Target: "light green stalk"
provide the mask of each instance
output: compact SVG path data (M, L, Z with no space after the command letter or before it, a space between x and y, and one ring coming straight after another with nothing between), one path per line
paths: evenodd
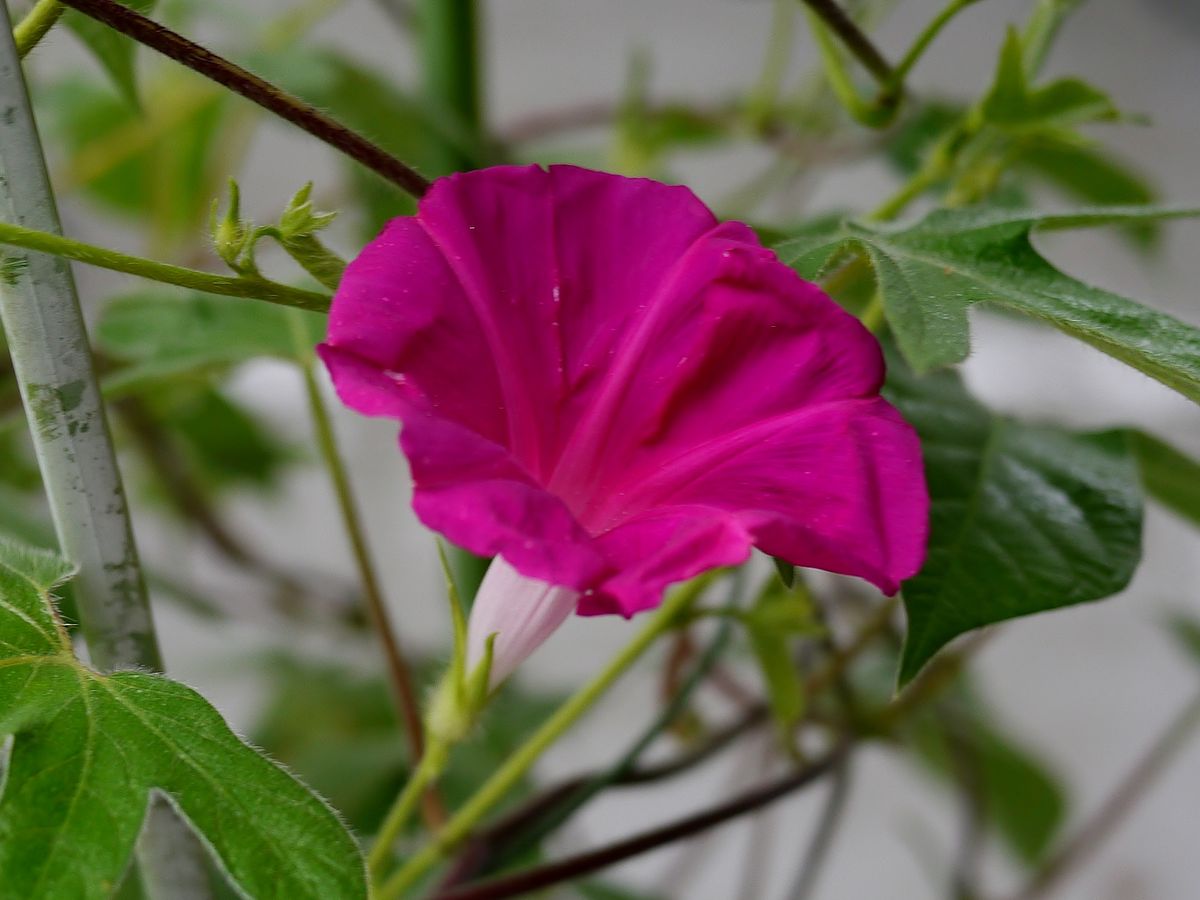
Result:
M0 312L61 551L77 568L77 605L92 664L104 671L138 668L162 671L162 662L116 461L73 278L66 260L38 252L5 257L0 284ZM0 177L0 217L46 233L60 232L57 212L14 39L5 20L0 27ZM163 806L155 806L139 851L150 897L195 900L210 897L199 844L182 823Z
M14 41L19 57L24 58L42 39L63 15L65 8L58 0L39 0L36 4L13 30Z

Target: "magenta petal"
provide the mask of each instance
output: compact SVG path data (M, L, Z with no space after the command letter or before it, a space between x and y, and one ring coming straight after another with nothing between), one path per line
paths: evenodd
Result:
M334 301L327 343L320 348L341 398L355 410L400 419L414 480L414 506L423 523L479 554L500 555L520 574L581 592L580 612L632 612L657 604L666 585L745 558L753 545L797 563L865 577L889 592L919 567L924 551L928 503L916 435L878 395L884 369L879 346L858 322L760 246L753 232L739 223L720 223L687 189L567 167L497 167L437 180L414 217L394 221L348 268Z
M720 510L697 506L676 506L647 512L600 536L596 542L606 554L614 573L596 588L585 593L578 604L581 615L617 613L627 617L657 606L665 589L671 584L689 579L712 568L744 562L750 555L752 536L734 517Z
M400 443L409 459L414 479L414 509L423 523L453 542L483 556L501 555L527 576L578 589L584 589L604 573L607 564L587 533L577 523L561 500L534 483L503 448L483 439L463 427L429 414L415 412L405 417Z

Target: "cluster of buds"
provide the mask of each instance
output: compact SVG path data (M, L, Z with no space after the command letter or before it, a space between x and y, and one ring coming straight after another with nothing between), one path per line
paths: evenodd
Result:
M264 238L272 238L313 277L328 288L336 288L346 263L321 243L315 234L328 226L336 216L336 212L318 212L311 201L312 183L305 184L291 199L276 225L257 226L241 216L239 185L231 179L229 187L229 203L224 215L220 215L220 200L214 200L210 222L211 239L216 254L234 271L244 277L261 277L255 257L257 245Z

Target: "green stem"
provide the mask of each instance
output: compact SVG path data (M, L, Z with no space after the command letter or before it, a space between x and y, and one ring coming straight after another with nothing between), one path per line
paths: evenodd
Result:
M891 87L898 90L903 88L908 75L922 57L928 47L954 17L961 11L980 0L952 0L949 4L932 20L924 28L894 69Z
M856 121L868 127L883 127L894 117L896 105L894 101L889 107L866 100L861 96L844 62L837 43L823 21L809 9L808 13L811 28L822 62L823 69L832 91L839 102Z
M91 245L46 231L0 221L0 243L34 250L155 281L214 294L261 300L323 313L328 310L330 298L325 294L289 286L265 279L224 276L150 260Z
M950 166L946 155L936 149L923 166L890 197L868 214L867 218L876 221L891 221L901 214L911 203L947 176Z
M483 106L481 77L479 12L476 0L422 0L420 7L420 41L423 60L424 91L431 108L443 111L453 118L460 130L474 143L482 136ZM455 142L442 140L438 149L440 175L470 167L471 160Z
M415 855L390 878L379 891L378 900L396 898L463 840L486 814L516 786L543 753L577 722L659 637L671 629L679 618L699 597L709 583L709 579L701 578L688 583L669 596L648 624L601 672L562 705L492 776L460 809L431 843Z
M344 531L350 544L369 615L385 656L389 678L398 712L404 724L412 761L421 760L425 751L422 718L410 666L401 648L389 615L347 471L339 449L330 415L313 370L314 355L303 314L294 310L290 315L292 332L302 372L317 444L335 493ZM433 811L433 821L440 821L440 816Z
M21 59L28 55L61 17L66 8L57 0L39 0L36 4L13 30L13 36L18 55Z
M415 810L420 800L432 787L444 768L449 748L441 742L433 741L429 745L423 757L389 811L367 856L368 870L374 883L381 879L392 856L392 849Z
M791 56L794 39L794 0L774 0L770 29L761 72L749 100L749 117L752 124L760 127L769 120L778 102L779 91Z
M1079 4L1081 0L1038 0L1022 35L1022 45L1024 49L1024 61L1027 74L1031 78L1039 72L1064 20Z
M24 267L11 266L0 286L0 314L57 536L63 554L78 567L75 595L92 665L103 671L163 668L124 491L72 272L62 260L36 252L17 258ZM27 223L52 239L61 229L17 49L6 18L0 17L0 105L6 112L0 121L0 213L7 220ZM148 811L152 825L139 842L144 879L150 897L204 900L211 895L203 878L203 850L186 826L160 802Z
M718 628L716 633L670 701L660 712L656 719L616 763L574 791L505 849L504 857L496 861L500 864L529 850L564 823L576 811L607 787L623 778L633 771L639 759L660 736L677 721L685 711L692 696L716 664L728 645L732 634L733 617L727 617ZM741 572L735 574L727 602L721 609L730 613L735 612L742 585Z

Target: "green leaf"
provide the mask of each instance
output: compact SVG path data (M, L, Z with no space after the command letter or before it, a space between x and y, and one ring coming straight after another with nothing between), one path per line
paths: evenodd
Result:
M152 290L116 298L105 307L94 334L99 347L109 356L132 365L104 382L106 391L121 392L153 384L166 377L202 370L225 367L258 357L272 357L296 361L297 353L289 324L292 311L275 305L203 294ZM303 313L313 346L324 337L324 317L315 313Z
M137 43L109 27L74 10L68 10L63 17L63 21L82 41L91 50L114 83L132 105L137 106L138 100L135 66ZM155 5L155 0L119 0L123 5L143 14L149 13Z
M962 361L969 351L968 307L985 301L1041 319L1157 379L1195 401L1200 402L1200 329L1107 291L1091 287L1056 269L1031 244L1032 231L1134 223L1199 215L1199 211L1150 208L1099 208L1061 214L1038 214L1025 211L986 209L939 210L912 224L889 226L852 221L843 222L840 238L829 232L779 244L780 256L809 277L837 253L851 247L865 253L874 268L889 323L905 359L920 372Z
M1186 455L1157 437L1141 431L1131 431L1131 436L1141 473L1143 485L1148 494L1174 512L1194 524L1200 526L1200 462Z
M1145 205L1155 201L1156 194L1145 175L1132 169L1127 163L1116 159L1094 144L1069 133L1043 132L1028 138L1021 161L1032 170L1079 199L1098 206Z
M74 75L52 83L44 92L48 126L56 141L69 151L58 173L61 190L78 189L106 209L145 224L149 214L156 239L191 240L204 223L222 175L221 153L227 149L231 106L226 97L193 87L183 92L163 86L166 101L152 95L145 114L139 114L108 87Z
M980 111L985 121L1006 129L1020 129L1050 125L1060 126L1117 118L1119 113L1105 93L1078 79L1066 78L1054 81L1040 88L1032 89L1027 82L1021 39L1015 28L1010 28L1003 46L992 86L981 105Z
M1140 557L1142 502L1135 459L1125 432L1077 433L1055 428L1030 425L992 413L968 395L956 374L945 372L921 378L911 376L897 360L891 365L887 394L920 434L931 501L931 530L925 567L902 587L909 624L898 679L906 684L943 645L967 631L1007 619L1106 597L1121 590L1130 580Z
M101 676L75 660L68 637L53 610L48 591L67 574L67 565L52 555L0 541L0 735L13 737L0 800L0 885L13 897L69 897L81 900L105 900L122 879L152 792L165 793L202 837L229 877L250 898L366 898L365 868L355 842L330 808L292 777L237 738L214 709L194 691L163 677L133 671Z
M1036 754L1009 735L978 695L965 685L956 690L951 702L939 704L940 710L919 715L907 726L911 747L930 771L946 781L972 784L979 791L982 813L1020 863L1033 867L1043 859L1064 822L1067 805L1066 794L1058 779Z

